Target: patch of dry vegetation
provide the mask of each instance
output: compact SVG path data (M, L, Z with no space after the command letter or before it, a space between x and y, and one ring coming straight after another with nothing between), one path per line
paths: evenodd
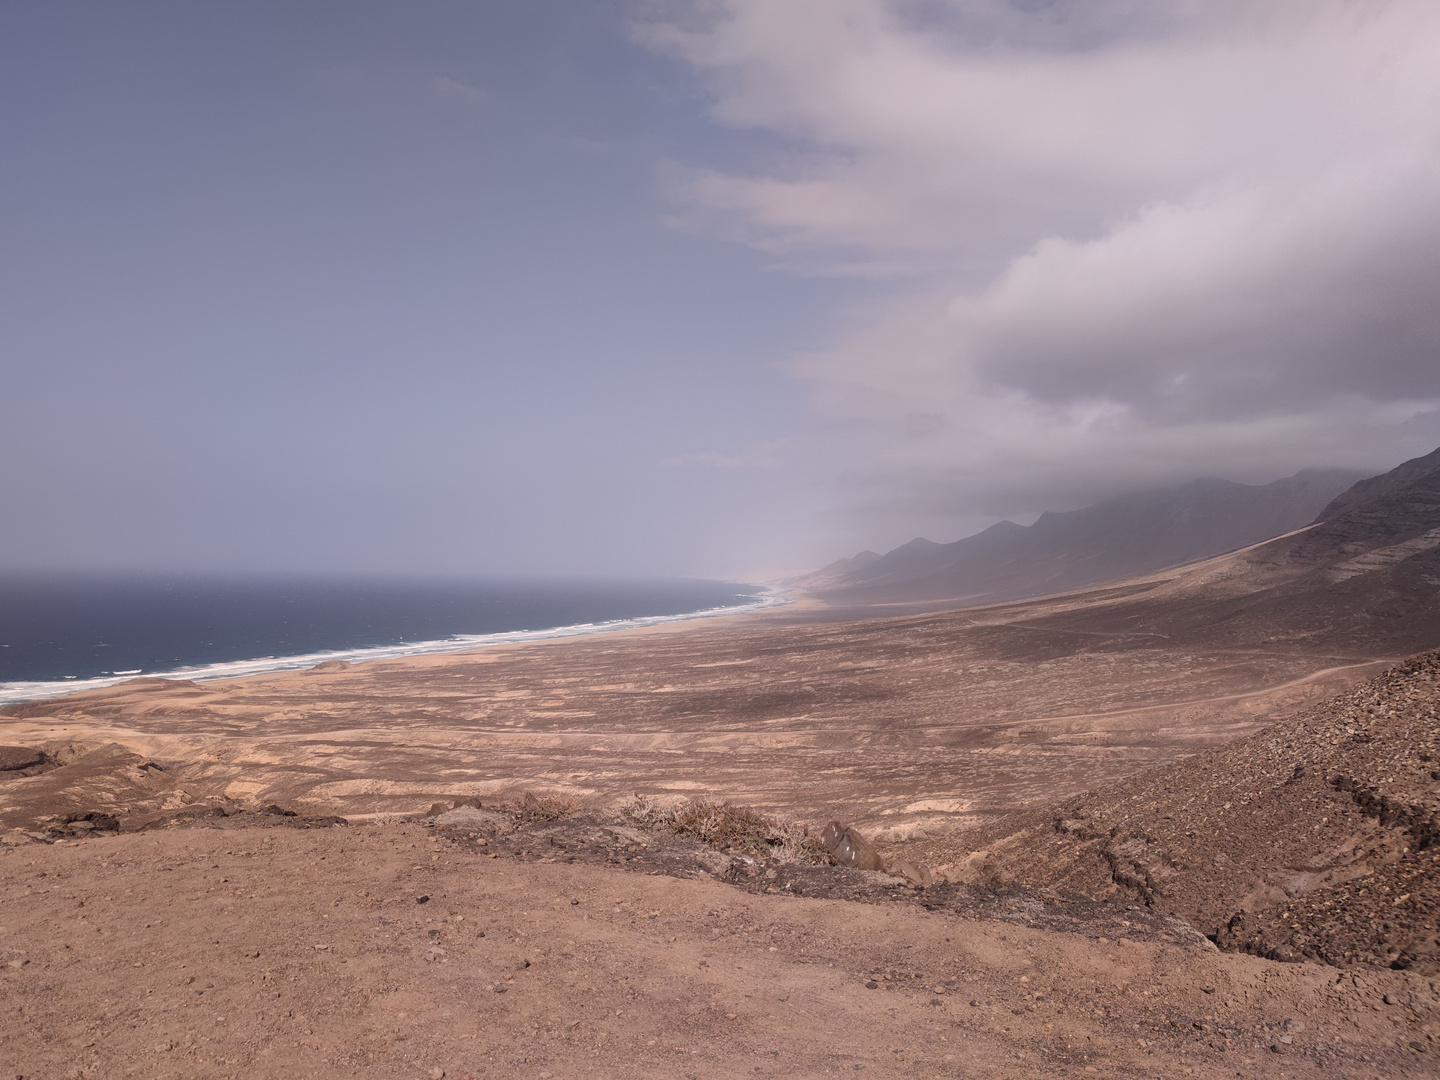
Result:
M806 823L763 814L753 809L710 798L697 798L676 803L663 801L650 796L637 795L619 807L618 814L625 823L652 830L663 830L678 836L693 838L719 850L735 853L762 855L781 860L814 863L828 860L828 855Z
M536 823L568 820L575 815L581 808L575 801L560 796L548 795L537 796L532 792L526 791L519 797L502 804L501 809L519 821Z

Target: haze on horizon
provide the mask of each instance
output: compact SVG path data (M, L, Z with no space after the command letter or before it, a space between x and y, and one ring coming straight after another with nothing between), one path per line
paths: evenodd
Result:
M5 4L0 15L0 569L109 567L199 571L752 575L798 569L924 534L947 542L994 523L1205 475L1263 483L1314 465L1383 471L1440 443L1440 7L1427 0L700 0L274 3Z

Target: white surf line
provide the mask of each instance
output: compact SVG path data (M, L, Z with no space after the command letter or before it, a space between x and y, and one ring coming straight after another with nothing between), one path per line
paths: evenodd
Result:
M539 630L516 630L474 635L458 635L445 639L345 650L332 650L284 657L272 656L145 672L144 677L206 681L304 669L326 661L340 660L352 663L455 652L509 644L563 638L750 613L793 603L791 596L773 588L751 602L671 615L644 616L594 623L576 624ZM139 670L87 679L0 682L0 706L56 697L113 686L140 675Z

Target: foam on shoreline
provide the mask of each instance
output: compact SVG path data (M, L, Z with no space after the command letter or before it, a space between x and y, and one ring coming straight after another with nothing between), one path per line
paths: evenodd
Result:
M792 603L790 596L773 588L751 602L671 615L647 616L534 630L524 629L353 649L324 651L291 656L272 656L151 671L128 671L87 679L0 682L0 706L61 696L113 686L138 676L203 681L307 669L325 661L359 662L465 651L492 646L579 636L755 612Z

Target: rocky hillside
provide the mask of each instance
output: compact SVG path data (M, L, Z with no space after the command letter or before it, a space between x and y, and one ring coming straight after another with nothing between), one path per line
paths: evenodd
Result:
M1133 897L1158 913L1181 916L1223 947L1285 960L1308 958L1339 964L1365 963L1440 975L1440 651L1427 652L1338 697L1241 741L1044 810L1005 818L946 845L931 844L911 855L950 863L946 873L957 880L1013 882L1098 898Z

